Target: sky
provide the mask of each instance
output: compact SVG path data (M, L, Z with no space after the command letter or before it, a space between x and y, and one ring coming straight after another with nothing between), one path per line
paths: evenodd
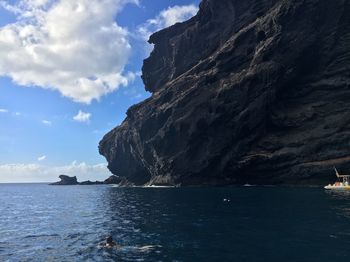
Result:
M147 43L150 34L161 29L186 20L195 15L198 10L199 0L20 0L4 1L0 0L0 183L17 182L55 182L60 174L76 175L79 181L90 180L103 180L111 175L106 167L106 161L98 152L98 143L105 134L124 120L126 111L131 105L139 103L151 95L145 91L140 75L143 59L147 58L153 47Z

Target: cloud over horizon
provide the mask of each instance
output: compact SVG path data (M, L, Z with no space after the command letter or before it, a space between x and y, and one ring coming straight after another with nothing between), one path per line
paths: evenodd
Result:
M64 174L70 176L78 176L79 181L96 178L105 179L111 175L111 174L107 168L107 164L101 163L102 164L91 165L81 162L73 161L71 164L62 166L48 166L36 164L10 164L0 165L0 183L13 182L50 182L57 181L60 174Z
M17 84L24 86L37 86L42 88L55 90L76 102L89 104L93 100L98 100L103 96L114 91L121 86L126 86L133 79L133 75L124 72L124 68L128 61L131 49L128 39L128 30L121 27L115 22L115 17L127 3L138 4L138 0L78 0L74 1L68 0L20 0L11 5L6 1L0 1L1 6L16 16L16 22L0 27L0 76L8 76Z

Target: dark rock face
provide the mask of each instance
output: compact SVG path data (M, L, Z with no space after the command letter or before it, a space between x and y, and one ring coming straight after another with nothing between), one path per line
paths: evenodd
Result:
M103 182L105 184L119 184L121 183L123 179L115 175L112 175Z
M60 181L55 183L49 184L52 185L78 185L79 183L78 184L76 176L72 177L70 177L65 175L61 175L58 177L62 180Z
M93 181L87 180L89 181L84 181L77 184L82 185L98 185L105 184L103 182L99 181Z
M198 15L188 21L158 32L151 36L150 41L156 46L150 57L144 62L143 79L147 89L152 93L152 97L129 109L125 121L105 136L99 146L100 153L106 157L110 171L137 185L146 183L194 185L201 184L221 185L232 184L323 184L335 180L331 166L336 165L341 171L350 169L350 0L305 0L203 0Z
M66 175L61 175L58 177L62 180L61 181L49 184L52 185L100 185L105 184L105 182L97 181L89 181L91 180L86 181L78 182L76 176L72 177L70 177Z

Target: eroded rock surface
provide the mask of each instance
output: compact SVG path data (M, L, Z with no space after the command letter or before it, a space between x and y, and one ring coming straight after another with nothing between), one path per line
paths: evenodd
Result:
M123 179L115 175L113 175L111 176L105 180L104 181L103 183L106 184L119 184L121 183Z
M334 164L342 171L350 169L350 0L203 0L198 15L188 21L163 30L152 35L149 41L155 45L152 55L144 61L143 78L147 90L152 92L152 97L129 109L125 121L105 136L99 146L100 153L106 157L110 171L137 185L147 183L192 185L263 184L323 184L335 180L332 168Z

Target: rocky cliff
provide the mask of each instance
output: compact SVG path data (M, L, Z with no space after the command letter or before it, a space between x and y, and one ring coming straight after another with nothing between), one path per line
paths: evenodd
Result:
M152 92L152 96L143 102L130 108L124 122L105 136L99 146L100 153L106 157L111 171L135 184L151 183L156 184L209 185L243 184L323 184L335 179L332 169L334 164L342 171L350 169L350 0L203 0L198 14L189 21L175 25L152 35L149 41L155 45L151 56L144 61L142 78L148 91Z

